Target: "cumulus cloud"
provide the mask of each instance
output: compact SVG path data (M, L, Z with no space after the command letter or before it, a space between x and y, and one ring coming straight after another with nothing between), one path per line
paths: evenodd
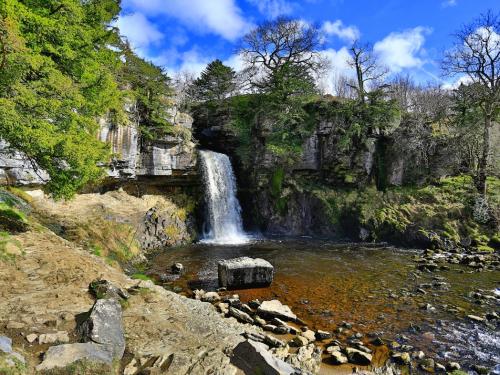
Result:
M204 33L208 32L217 34L226 39L233 41L245 33L251 26L244 18L240 9L236 4L235 0L147 0L124 0L122 4L123 8L142 13L148 16L158 17L164 15L177 19L187 28Z
M321 56L329 62L329 68L321 77L317 77L318 85L323 93L336 94L335 89L335 81L340 77L354 78L354 73L348 62L350 55L347 47L343 47L339 50L331 49L325 49L320 52Z
M155 25L149 21L145 15L141 13L133 13L123 16L121 16L116 23L116 25L120 30L121 34L127 38L133 48L144 53L150 46L156 44L161 41L164 37L163 33L159 31Z
M248 0L249 3L257 7L260 13L269 18L275 18L284 15L288 15L292 13L295 6L295 4L284 0Z
M396 73L408 68L419 68L426 62L422 59L423 47L426 36L432 31L428 28L419 26L402 32L395 32L391 33L383 39L374 44L374 52L378 55L380 59L391 71Z
M344 26L342 20L337 20L333 22L329 21L324 22L321 28L322 32L327 35L333 35L343 40L351 42L360 38L360 32L358 28L354 26Z

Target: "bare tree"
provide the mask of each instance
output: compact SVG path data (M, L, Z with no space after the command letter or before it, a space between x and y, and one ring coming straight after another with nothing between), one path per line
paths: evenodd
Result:
M412 79L409 74L404 75L398 74L388 82L390 86L390 90L388 92L389 97L397 102L402 110L407 112L412 110L415 94L418 89L415 83Z
M369 88L368 84L382 80L388 74L388 69L382 66L374 54L373 54L371 46L367 44L362 44L355 40L349 50L350 54L350 58L348 61L349 65L355 69L357 82L357 86L354 86L357 92L359 99L364 103L366 98L366 93Z
M276 78L284 75L307 76L311 77L325 65L318 51L321 44L320 34L317 27L298 20L283 18L278 18L274 20L265 22L248 33L243 39L243 43L240 52L247 65L247 75L252 85L261 91L266 91L276 89L277 83Z
M358 96L357 91L355 88L356 83L353 79L341 74L335 73L332 78L333 90L334 94L338 97L352 99L354 99Z
M499 115L500 93L500 14L495 15L492 11L488 11L470 24L464 26L455 35L456 42L453 48L446 52L442 64L443 71L449 75L466 75L471 81L469 95L472 104L479 105L482 112L483 121L482 152L474 178L476 187L479 193L484 196L487 188L486 184L490 155L491 129Z

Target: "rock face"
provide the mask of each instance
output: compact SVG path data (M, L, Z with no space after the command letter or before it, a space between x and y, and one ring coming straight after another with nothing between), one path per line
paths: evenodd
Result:
M218 271L219 285L228 288L242 288L260 286L266 286L272 283L273 280L274 268L268 261L258 258L242 257L218 262Z
M250 340L247 340L237 345L233 352L233 356L231 363L243 371L247 375L259 374L272 375L290 375L298 373L291 365L271 355L269 351L268 352L269 347L262 343Z
M190 140L192 119L188 115L175 112L170 120L175 124L176 135L167 135L162 138L152 141L141 138L136 125L124 126L115 124L105 119L101 119L99 139L110 144L115 155L114 159L108 167L108 175L111 179L128 180L132 179L141 180L151 183L155 182L176 185L190 184L197 180L195 144ZM135 113L133 107L129 107L129 117L134 119Z
M138 129L138 112L133 103L128 103L125 107L130 122L129 126L117 124L107 117L102 117L99 121L100 128L98 137L101 141L110 144L114 158L110 164L104 165L110 182L116 181L141 180L153 184L187 185L186 184L197 184L197 158L195 145L191 140L191 132L192 120L189 115L178 112L176 108L172 107L170 120L174 125L174 131L172 135L168 135L154 141L142 139ZM0 139L0 185L38 186L47 183L49 175L34 164L23 154L15 150L11 150L6 142Z
M35 186L45 183L48 179L48 174L40 169L35 165L31 163L25 155L15 150L10 149L8 143L0 139L0 185L12 185Z

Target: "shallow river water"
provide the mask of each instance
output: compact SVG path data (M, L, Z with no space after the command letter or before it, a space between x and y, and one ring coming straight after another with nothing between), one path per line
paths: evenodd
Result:
M239 246L193 245L169 249L156 255L152 260L150 272L157 275L168 274L171 265L176 262L182 263L187 271L177 279L166 282L167 286L182 287L184 291L194 289L214 290L218 288L217 273L218 260L245 256L265 258L275 266L275 277L271 287L233 291L245 302L254 299L277 299L291 307L294 312L312 328L333 331L343 322L351 322L355 331L367 334L375 333L389 340L395 340L402 344L408 344L444 362L454 360L466 365L480 363L494 366L500 362L500 334L495 328L473 323L464 317L468 314L483 316L487 312L499 310L500 271L474 272L467 268L452 265L450 270L425 273L417 271L413 259L417 252L389 247L377 247L354 244L343 244L307 239L277 239L254 242ZM481 294L491 296L481 306L472 294L479 289Z

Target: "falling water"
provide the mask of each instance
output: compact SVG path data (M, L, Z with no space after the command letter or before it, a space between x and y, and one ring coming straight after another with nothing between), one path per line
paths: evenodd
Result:
M207 243L222 244L240 244L248 242L248 238L243 230L241 215L241 208L236 195L236 182L230 161L227 155L210 151L200 151L205 187L205 193L207 208L207 214L206 218L203 242Z

